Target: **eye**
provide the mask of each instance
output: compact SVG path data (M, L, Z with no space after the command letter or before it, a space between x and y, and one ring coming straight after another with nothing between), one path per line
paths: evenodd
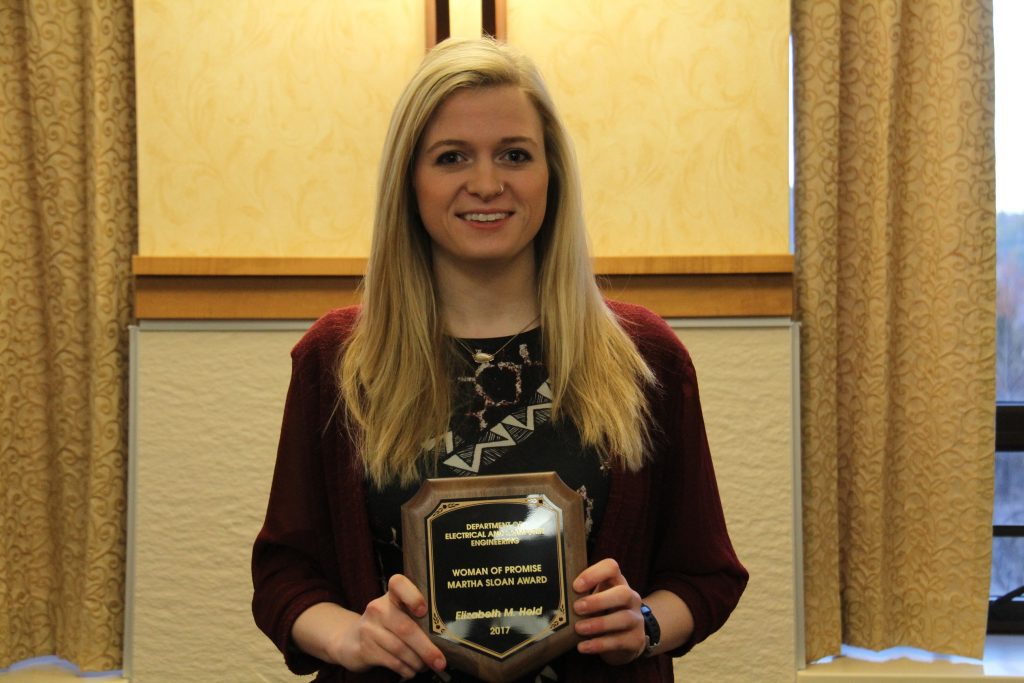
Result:
M532 160L530 153L522 149L512 149L507 151L503 155L503 159L504 159L513 164L523 164Z
M450 150L442 153L436 158L435 163L442 166L456 164L465 159L460 152L454 150Z

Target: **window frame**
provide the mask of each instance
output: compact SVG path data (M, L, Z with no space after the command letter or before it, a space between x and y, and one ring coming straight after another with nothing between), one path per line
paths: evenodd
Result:
M1024 634L1024 585L1003 596L990 598L988 618L988 633L1005 634ZM1024 453L1024 403L997 402L996 411L996 435L995 450L999 452L1017 452ZM993 538L1024 537L1024 524L1012 525L993 525ZM1014 599L1016 593L1019 597Z

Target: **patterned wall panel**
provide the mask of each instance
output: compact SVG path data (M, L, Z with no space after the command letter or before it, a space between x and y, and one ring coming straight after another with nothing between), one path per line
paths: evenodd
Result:
M424 40L422 0L292 0L284 3L255 0L140 0L136 5L139 129L140 255L207 256L367 256L378 155L392 105L422 55ZM624 2L581 0L509 0L508 37L539 62L575 138L583 172L586 204L595 253L601 256L787 253L789 249L787 167L787 77L788 3L778 0L671 0ZM471 3L452 0L453 28Z
M259 0L141 0L135 4L139 129L140 253L146 255L295 256L368 254L378 156L393 102L424 53L423 0L291 0L282 3Z
M787 95L789 8L782 0L658 0L626 2L563 0L556 5L542 0L514 0L508 3L508 38L537 60L575 139L583 172L585 201L595 253L602 256L661 254L736 254L788 252Z

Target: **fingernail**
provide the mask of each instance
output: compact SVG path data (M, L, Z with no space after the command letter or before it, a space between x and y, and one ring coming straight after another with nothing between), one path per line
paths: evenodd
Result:
M586 600L581 599L576 602L574 606L576 612L581 613L585 613L587 610L587 604Z
M440 657L434 660L434 667L435 671L443 671L445 668L445 660Z
M592 649L592 645L590 641L582 641L578 646L578 650L582 653L589 653Z
M574 589L578 592L582 592L584 590L585 584L582 579L576 579L573 584Z

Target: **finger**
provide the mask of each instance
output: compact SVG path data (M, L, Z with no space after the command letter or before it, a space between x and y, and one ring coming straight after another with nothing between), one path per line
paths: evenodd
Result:
M384 623L374 624L368 632L376 648L399 660L414 673L428 667L437 671L443 671L446 665L443 655L414 621L403 612L396 610L395 617Z
M397 586L393 595L389 581L389 591L386 597L377 599L368 604L364 614L367 621L369 639L384 650L400 657L417 671L425 665L437 671L444 670L445 662L443 655L406 611L405 607L400 602L399 592L403 590L401 586Z
M414 671L421 670L423 663L401 634L411 634L419 629L401 606L395 604L389 599L385 597L376 599L368 604L364 612L359 640L366 657L375 657L374 663L391 667L392 657L401 660Z
M422 594L412 581L402 574L396 574L389 578L387 596L397 605L416 617L423 617L427 610L426 602Z
M581 620L576 623L576 631L580 634L586 636L596 636L627 631L636 629L639 634L642 630L643 619L639 612L631 610L620 610L604 615Z
M580 616L591 615L610 611L623 610L637 611L638 616L641 602L640 595L626 584L621 584L585 596L574 603L574 611Z
M620 652L636 654L647 642L631 631L618 632L584 640L580 642L578 649L582 652L593 654Z
M617 561L612 558L606 558L588 567L575 578L573 588L580 593L586 593L598 587L602 584L614 585L626 583Z
M636 659L643 651L646 642L631 631L589 639L581 641L577 647L578 651L584 654L593 654L600 655L603 660L611 664L622 664Z
M405 678L411 678L423 668L423 662L418 660L414 652L403 644L399 639L385 629L377 629L364 645L364 651L369 663L385 667Z
M439 649L431 642L429 638L419 625L403 613L401 620L397 620L392 629L394 636L401 640L404 646L410 650L417 664L427 666L436 671L443 671L446 665L445 658Z

